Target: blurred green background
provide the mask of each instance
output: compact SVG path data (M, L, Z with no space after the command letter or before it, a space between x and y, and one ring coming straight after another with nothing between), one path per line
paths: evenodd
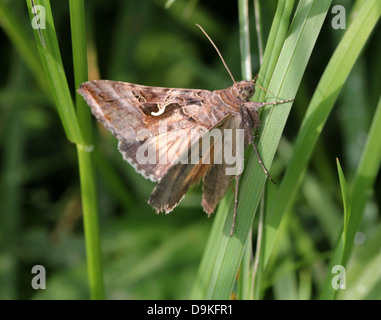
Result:
M68 142L54 104L46 96L4 32L0 28L0 157L0 299L84 299L89 297L88 289L77 157L74 145ZM231 80L214 49L194 23L201 24L217 45L236 79L241 79L238 10L237 1L218 1L176 0L167 10L165 1L157 0L147 1L94 0L85 2L88 33L90 79L102 78L155 86L195 88L214 90L231 86ZM123 160L116 147L117 141L94 120L94 124L102 255L105 272L106 297L110 299L183 299L188 298L214 217L208 219L201 207L201 186L192 188L179 206L169 215L156 215L146 202L154 186L139 175ZM293 286L288 275L296 273L298 282L311 281L310 298L316 298L318 285L326 275L324 267L341 228L343 217L342 201L335 159L339 158L348 183L354 175L380 94L381 82L381 31L379 25L351 73L327 123L312 158L310 167L292 211L287 217L287 232L282 233L288 249L284 250L279 246L264 287L264 298L293 298L283 288ZM350 263L352 272L348 272L348 281L354 285L342 293L340 298L381 298L381 253L380 194L381 182L378 177L371 199L366 207L362 225ZM309 62L270 173L276 181L280 181L292 143L297 135L303 115L320 78L333 52L345 30L333 30L330 21L333 15L329 13ZM68 1L50 1L65 71L73 97L75 90L73 77L69 11ZM0 1L14 13L32 44L34 39L25 1ZM266 40L278 1L261 1L263 35ZM37 264L45 266L47 273L47 290L36 290L31 287L31 268ZM250 9L253 74L259 70L259 60L252 8ZM350 11L354 1L338 1ZM310 246L316 254L309 256L306 252Z

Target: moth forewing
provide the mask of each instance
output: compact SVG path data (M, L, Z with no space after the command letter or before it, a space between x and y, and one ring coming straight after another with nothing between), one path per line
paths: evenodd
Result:
M206 90L179 89L144 86L116 81L100 80L86 82L81 85L78 91L88 103L94 116L119 140L119 148L125 160L129 162L139 173L153 181L159 181L166 173L182 152L186 150L188 143L188 132L200 130L204 127L183 111L184 107L199 107L203 105L202 99L212 93ZM154 152L155 157L138 157L143 149ZM166 105L164 112L158 116L151 115L162 105Z

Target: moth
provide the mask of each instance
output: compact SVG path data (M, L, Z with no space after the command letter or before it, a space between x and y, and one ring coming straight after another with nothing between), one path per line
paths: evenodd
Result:
M185 195L189 187L202 179L203 185L202 208L209 215L213 212L234 179L236 179L234 216L231 234L233 234L238 200L238 190L241 171L234 175L226 173L233 165L222 156L222 161L215 161L216 156L224 153L227 147L226 143L217 143L219 139L213 139L206 151L202 150L200 141L211 132L219 132L222 139L230 133L232 138L227 140L232 144L232 149L241 143L245 149L249 144L253 146L264 172L269 175L261 160L254 143L253 131L260 126L258 109L266 105L272 105L294 101L290 99L273 102L254 102L249 100L255 93L255 79L250 81L235 81L216 46L204 30L200 27L215 48L233 81L233 85L225 89L212 91L197 89L182 89L146 86L116 81L104 80L89 81L82 84L78 90L90 107L93 114L119 141L118 147L124 158L143 176L157 183L148 201L157 213L162 212L169 213L176 207ZM164 122L166 131L161 129ZM146 156L147 152L151 152L151 157ZM232 155L237 156L236 152Z

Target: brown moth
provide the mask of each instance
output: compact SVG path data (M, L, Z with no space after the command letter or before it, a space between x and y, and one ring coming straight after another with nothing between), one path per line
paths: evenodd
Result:
M202 208L209 215L213 212L231 184L233 178L236 178L235 205L232 233L236 214L240 172L236 175L226 175L227 170L233 166L224 159L219 163L213 160L217 154L223 153L226 145L217 145L215 138L205 153L201 151L200 142L209 132L219 130L223 138L228 129L232 132L233 139L230 139L234 149L239 129L242 133L243 147L252 144L265 173L269 176L261 161L254 143L253 132L260 124L258 109L266 105L272 105L294 101L291 99L274 102L254 102L250 100L255 91L255 80L235 82L231 75L234 83L231 87L221 90L181 89L146 86L116 81L102 80L89 81L82 84L78 90L91 108L93 114L119 141L118 147L124 158L140 173L146 178L158 182L151 195L148 202L157 212L169 213L178 205L191 185L203 179L203 187ZM138 161L150 147L154 150L150 161ZM163 121L166 125L166 130L161 130L160 125ZM190 154L195 155L198 161L192 161ZM226 68L225 62L215 46ZM162 157L167 161L159 161ZM191 132L197 132L192 137Z

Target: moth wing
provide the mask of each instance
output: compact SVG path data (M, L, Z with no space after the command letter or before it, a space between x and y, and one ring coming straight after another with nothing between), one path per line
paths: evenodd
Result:
M242 173L243 169L244 153L244 137L243 135L237 139L238 131L236 130L241 128L241 119L239 115L229 122L225 124L227 129L231 129L232 136L228 140L226 135L224 136L223 153L222 162L213 164L208 172L203 178L203 191L202 206L205 212L210 215L215 209L226 193L234 177ZM233 156L228 162L228 155ZM239 146L237 145L237 141L242 144ZM229 148L231 150L225 150L225 148Z
M189 127L173 130L169 132L159 134L150 138L145 141L130 142L123 140L120 141L118 147L124 158L127 161L134 167L137 172L141 173L144 177L149 179L154 182L162 179L172 166L179 162L181 155L188 150L195 141L197 141L206 129L200 127L197 123L193 123Z
M146 138L144 132L139 135L139 131L143 129L147 130L153 135L158 135L160 127L160 121L166 121L168 126L167 131L174 129L185 128L189 127L194 120L182 111L184 106L202 106L202 99L212 94L209 90L185 89L178 89L138 85L124 82L105 80L95 80L83 83L78 89L78 93L82 95L90 107L92 112L97 119L120 140L130 141L145 140ZM159 112L159 107L164 107L165 111L161 114L156 116L152 114Z
M214 164L208 172L203 179L203 196L201 204L205 212L209 215L214 212L215 208L222 199L226 193L229 187L234 176L230 175L226 175L226 164Z
M123 156L139 173L153 181L159 181L182 153L190 147L195 132L209 128L204 128L193 118L184 112L182 108L195 106L202 107L203 99L209 96L211 92L206 90L178 89L144 86L122 82L105 80L97 80L84 83L77 89L90 106L92 112L96 117L119 141L119 149ZM138 150L156 150L156 154L151 154L146 161L139 161ZM158 112L159 106L165 109L163 113L157 116L151 114Z
M206 136L204 135L190 147L190 152L188 149L181 157L181 159L186 159L185 163L179 163L172 166L156 186L153 191L148 202L152 206L159 212L163 211L167 213L171 212L178 204L182 199L186 193L190 185L196 182L206 175L209 175L208 171L217 165L206 163L205 158L210 157L210 160L213 160L213 155L218 152L222 152L218 148L214 142L207 151L203 153L201 140ZM221 130L228 128L235 129L240 122L240 116L236 114L230 114L218 122L211 130L216 129ZM196 154L199 154L198 162L191 156Z

